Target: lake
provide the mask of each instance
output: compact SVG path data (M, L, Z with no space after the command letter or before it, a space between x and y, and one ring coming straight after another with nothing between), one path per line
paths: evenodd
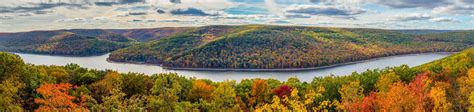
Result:
M162 67L153 65L132 64L124 63L114 63L105 61L109 54L99 56L79 57L66 57L62 56L40 55L34 54L14 53L21 57L25 62L38 65L65 65L69 63L75 63L83 67L94 69L104 70L107 69L114 70L125 73L130 72L135 72L149 74L174 72L180 75L205 79L209 79L213 81L235 80L239 81L243 79L254 78L263 78L265 79L270 78L277 79L281 81L285 81L291 77L297 77L302 81L311 82L313 77L333 75L348 75L355 71L358 72L362 72L368 69L373 69L397 66L405 64L409 66L415 66L445 57L453 53L427 53L403 55L393 56L364 61L357 63L313 70L303 71L279 72L250 72L228 71L198 71L176 70L171 70L163 69Z

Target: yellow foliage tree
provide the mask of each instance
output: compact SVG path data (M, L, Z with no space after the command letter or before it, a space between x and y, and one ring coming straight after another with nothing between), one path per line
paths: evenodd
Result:
M474 91L474 68L472 68L467 72L467 76L464 76L457 78L456 82L458 83L459 90L459 94L461 98L458 99L461 106L461 107L465 107L469 106L469 102L468 100L471 93L472 92Z
M433 111L443 111L445 112L450 110L452 106L452 104L448 101L445 89L446 89L444 85L438 82L437 82L434 87L430 90L429 95L429 97L433 100L434 106Z
M474 92L473 92L470 94L469 101L471 105L469 107L469 111L472 112L474 111Z
M349 111L358 111L359 109L357 105L358 104L362 101L362 99L364 96L363 92L363 88L360 86L360 82L358 81L353 81L348 84L344 85L339 89L339 93L341 94L341 104L339 107L339 109Z
M399 76L394 73L395 72L390 72L390 73L382 75L378 78L376 85L376 87L379 91L384 92L388 91L390 85L400 80Z

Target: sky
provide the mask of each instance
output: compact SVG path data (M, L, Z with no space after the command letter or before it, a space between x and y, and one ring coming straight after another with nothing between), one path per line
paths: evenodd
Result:
M369 28L392 29L430 29L453 30L474 30L474 0L0 0L0 32L18 32L40 30L77 29L124 29L147 28L170 27L198 26L211 25L232 25L257 24L312 26L334 27Z

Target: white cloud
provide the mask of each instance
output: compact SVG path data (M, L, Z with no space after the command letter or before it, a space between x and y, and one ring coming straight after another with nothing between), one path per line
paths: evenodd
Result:
M408 14L396 15L391 17L390 20L397 21L407 21L422 20L427 20L432 18L432 16L428 14L414 13L410 14Z
M453 0L367 0L367 1L386 6L393 8L432 8L436 7L450 5L448 4L453 4Z
M358 7L347 6L339 5L295 5L297 6L292 6L286 9L285 10L286 13L301 14L311 15L328 16L350 16L362 14L367 12L367 11Z
M441 14L439 13L448 14L474 14L474 5L470 6L472 5L464 5L456 4L458 5L453 5L441 7L438 7L432 10L434 11L432 12L436 13Z
M430 21L435 22L448 22L457 23L462 22L456 19L444 17L440 17L438 18L434 18L430 19Z

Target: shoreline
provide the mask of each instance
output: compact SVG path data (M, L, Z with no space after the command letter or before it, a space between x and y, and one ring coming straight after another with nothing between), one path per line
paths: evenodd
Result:
M269 69L245 69L225 68L193 68L173 67L169 67L163 66L160 64L154 64L139 62L125 62L115 61L109 60L107 57L106 61L112 63L136 64L142 65L159 66L167 70L174 70L195 71L214 71L227 72L231 71L238 72L287 72L302 71L306 71L322 69L335 67L360 63L371 61L378 60L386 58L404 56L418 55L434 53L447 54L452 54L457 52L426 52L424 53L411 53L395 55L390 56L380 57L369 59L357 61L348 62L335 64L323 66L316 67L298 68L289 68Z

